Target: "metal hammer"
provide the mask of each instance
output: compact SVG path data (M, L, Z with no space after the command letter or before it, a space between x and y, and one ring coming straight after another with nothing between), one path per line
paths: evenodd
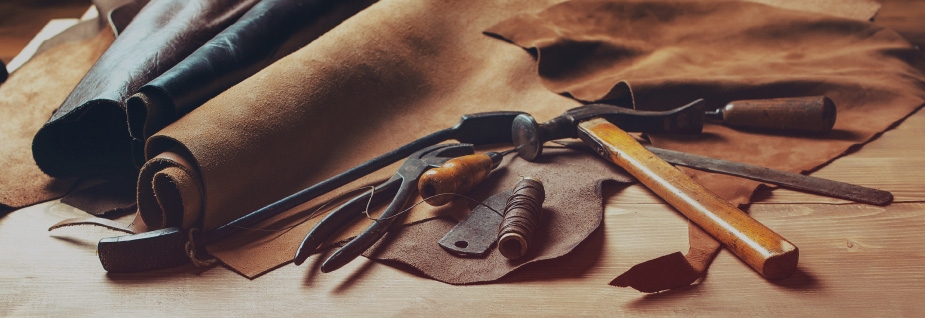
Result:
M612 106L588 105L567 110L564 114L545 123L539 125L531 115L523 114L516 117L512 126L513 142L522 158L532 161L541 155L543 142L564 138L580 138L601 156L626 170L655 193L720 242L764 277L771 279L781 279L791 276L796 269L799 256L798 248L783 237L694 181L689 177L645 148L631 136L618 126L628 125L632 131L651 132L672 131L671 125L687 122L684 116L656 117L663 119L649 122L650 127L639 127L640 122L633 119L633 111L619 110ZM699 112L697 120L701 120L703 112Z

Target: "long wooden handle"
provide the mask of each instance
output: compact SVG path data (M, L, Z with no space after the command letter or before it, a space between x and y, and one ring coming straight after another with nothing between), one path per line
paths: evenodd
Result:
M795 271L799 256L798 248L775 232L694 181L685 174L650 152L624 131L604 119L593 119L579 124L579 136L602 156L623 168L676 209L715 238L767 279L780 279L788 277Z

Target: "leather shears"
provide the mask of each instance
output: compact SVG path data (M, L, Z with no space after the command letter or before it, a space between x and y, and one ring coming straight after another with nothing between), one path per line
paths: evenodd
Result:
M429 169L439 167L450 159L475 153L472 144L437 144L413 153L390 179L375 187L373 191L368 191L346 202L330 213L313 228L302 242L294 259L294 263L299 265L318 249L320 245L346 226L352 220L362 215L366 207L382 204L387 198L393 198L385 211L365 230L329 257L322 265L320 270L326 273L337 269L350 262L374 244L384 235L398 215L402 212L417 188L419 178Z

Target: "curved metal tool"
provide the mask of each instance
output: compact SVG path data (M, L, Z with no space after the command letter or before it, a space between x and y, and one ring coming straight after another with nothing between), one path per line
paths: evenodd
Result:
M418 180L423 173L429 169L439 167L449 160L456 157L473 154L475 150L471 144L444 144L429 147L412 154L391 178L375 188L394 193L394 197L385 211L365 230L328 258L321 266L321 271L326 273L337 269L348 263L357 257L381 238L404 208L416 189ZM356 202L362 202L362 196L368 198L369 193L352 200L333 211L313 228L301 245L295 256L295 263L300 264L333 234L345 226L352 219L361 215L362 207Z
M702 131L704 119L704 103L701 98L688 104L669 111L646 111L636 110L605 104L593 104L577 107L567 111L562 115L542 124L538 124L533 117L527 114L518 116L513 122L511 128L512 138L520 157L532 161L541 155L544 142L567 138L578 138L577 123L594 118L603 118L615 124L625 131L630 132L663 133L683 133L696 134Z
M509 111L498 111L463 115L457 125L430 134L373 159L239 218L215 229L198 233L194 239L199 247L207 245L228 237L244 228L251 228L258 223L320 196L402 159L423 148L449 140L455 140L476 145L511 143L510 129L514 118L525 112ZM185 244L188 240L184 231L177 228L170 228L153 234L147 233L101 239L97 246L103 268L110 272L137 272L177 266L187 262L180 259L167 263L159 261L174 255L179 255L178 251L185 253ZM145 251L128 257L123 257L124 251L134 249ZM152 268L151 264L163 264Z

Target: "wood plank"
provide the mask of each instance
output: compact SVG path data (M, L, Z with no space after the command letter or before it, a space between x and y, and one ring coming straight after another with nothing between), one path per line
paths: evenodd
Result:
M81 228L48 234L44 229L61 218L81 214L59 203L51 202L17 211L0 220L0 242L5 256L0 261L0 268L17 268L0 272L0 316L88 315L101 312L111 315L139 315L155 310L170 315L257 315L269 313L282 316L310 313L324 315L438 315L455 316L516 315L684 315L737 316L772 315L801 316L915 316L925 314L925 305L919 299L925 288L925 237L920 234L925 225L925 203L895 204L885 208L861 205L799 204L760 204L752 207L754 216L790 239L803 250L798 275L776 283L766 281L727 251L720 254L705 281L691 288L652 295L606 285L609 280L641 261L686 248L686 221L662 203L630 204L607 208L606 226L567 258L541 263L510 275L499 284L453 286L433 281L399 270L363 259L331 274L317 273L319 257L311 257L305 266L288 265L251 282L221 267L204 270L187 267L134 275L107 275L100 267L95 254L95 239L112 233Z

